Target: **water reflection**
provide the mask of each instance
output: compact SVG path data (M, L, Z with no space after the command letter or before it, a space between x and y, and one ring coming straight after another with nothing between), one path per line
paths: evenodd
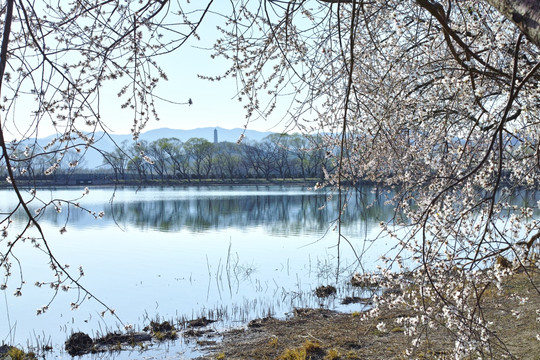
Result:
M122 189L94 188L79 202L86 210L61 202L61 213L51 207L40 213L39 219L56 257L76 268L80 265L85 269L84 285L118 312L126 323L142 325L158 315L167 318L210 316L210 311L219 311L222 322L248 321L269 314L281 316L295 307L320 306L319 301L313 294L314 287L334 281L336 265L336 241L334 236L323 237L338 216L337 199L324 192L315 192L299 187L211 187ZM23 297L8 297L0 306L0 313L10 311L13 319L17 319L17 339L23 343L35 333L52 334L51 341L61 347L68 332L75 331L91 332L102 327L103 318L95 315L104 310L96 303L88 301L75 313L68 307L79 295L71 292L57 294L54 303L46 314L35 317L35 309L42 306L45 289L25 284ZM343 231L354 241L353 246L363 246L365 240L375 238L369 231L378 228L379 221L390 219L393 214L391 206L383 206L387 198L367 187L352 195L343 218ZM28 284L48 280L49 259L27 243L21 243L14 251L24 267L24 278ZM347 282L359 263L351 250L342 246L340 256L342 276L339 281ZM78 199L83 189L40 190L38 195L44 203L60 199ZM0 212L13 208L17 201L8 190L0 190ZM14 234L24 226L27 220L23 213L19 212L10 231ZM9 324L0 321L0 334L10 334ZM101 211L106 212L103 218L96 219L87 212L97 214ZM58 230L67 224L67 233L61 234ZM337 299L335 304L325 304L333 308L340 305ZM115 327L114 319L109 319L109 326ZM350 295L350 288L340 292ZM366 257L366 264L374 259Z
M273 187L242 188L210 187L171 188L119 189L111 196L112 191L100 190L83 205L90 211L97 213L104 211L106 215L103 219L96 220L85 211L72 206L64 205L63 211L59 213L50 208L41 214L41 220L49 222L61 227L65 225L81 227L102 227L116 224L124 228L134 227L139 229L172 232L184 230L192 232L202 232L232 228L243 229L261 227L274 234L285 236L316 233L321 233L329 229L338 217L337 199L324 192L316 192L298 187ZM386 198L383 194L374 192L371 187L365 187L354 193L349 199L348 207L342 218L344 227L357 232L366 230L367 226L390 219L392 215L392 207L383 205ZM24 216L20 214L19 220L23 220ZM57 199L63 194L55 194Z
M140 228L148 227L162 231L176 231L185 229L195 232L201 232L234 227L243 228L261 226L275 234L292 235L325 231L336 219L338 214L335 200L328 200L326 195L313 193L290 195L269 195L263 192L249 195L229 197L224 196L212 198L200 198L127 202L113 203L111 213L118 222L125 225L132 224ZM391 208L380 206L367 206L373 199L365 197L354 197L343 220L347 224L357 223L359 218L371 223L382 220L387 220L391 214Z

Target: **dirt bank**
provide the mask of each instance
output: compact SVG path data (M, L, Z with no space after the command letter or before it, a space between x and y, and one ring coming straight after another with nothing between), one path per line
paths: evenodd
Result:
M274 359L293 360L310 359L314 360L361 359L407 359L411 358L432 359L450 359L454 344L451 334L444 330L429 329L411 356L405 353L406 348L410 346L410 340L402 327L396 325L395 319L410 317L412 314L403 309L383 310L379 316L374 318L367 318L358 313L346 314L320 309L297 309L286 321L267 318L254 321L246 328L233 330L223 333L223 341L207 346L208 354L198 360L223 359ZM540 276L536 271L532 282L523 274L517 274L508 280L502 292L493 290L487 293L482 308L486 319L493 322L494 336L502 341L494 346L489 358L498 359L503 358L503 352L511 353L514 359L540 359L540 341L536 338L540 331L540 322L535 320L540 316L536 311L540 308L540 296L534 287L540 285ZM528 297L528 301L524 303L511 294L517 294Z

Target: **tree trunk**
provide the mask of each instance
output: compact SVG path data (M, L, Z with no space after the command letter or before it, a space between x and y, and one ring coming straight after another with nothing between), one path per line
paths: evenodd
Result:
M534 43L538 46L540 46L540 4L538 0L485 0L498 10L503 15L519 27L522 32L528 37L530 41Z

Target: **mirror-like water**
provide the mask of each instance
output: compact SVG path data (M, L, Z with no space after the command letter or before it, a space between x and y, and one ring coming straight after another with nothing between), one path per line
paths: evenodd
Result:
M379 233L379 222L392 217L392 208L383 206L384 197L367 187L352 198L341 230L352 241L353 247L343 243L337 248L337 235L333 228L337 216L336 201L326 194L297 187L260 186L256 187L207 187L123 189L90 189L90 193L78 201L82 207L98 214L103 211L105 216L96 219L85 211L61 202L61 213L49 208L39 216L49 244L59 261L68 264L76 275L80 265L84 270L83 285L117 312L124 323L140 328L159 315L162 319L195 318L204 315L222 319L221 326L244 322L270 314L281 317L295 306L319 306L319 300L312 295L318 285L336 284L336 266L339 253L341 274L340 279L345 281L360 267L373 267L379 255L391 247L391 240L382 238L375 243L369 242ZM14 254L22 265L22 273L15 267L7 289L0 300L0 341L24 345L28 339L32 344L49 343L55 347L56 356L62 356L60 349L71 331L83 331L93 334L117 329L120 325L111 315L99 316L102 309L94 300L85 300L78 310L71 310L70 304L82 296L76 289L58 293L46 313L36 317L36 310L49 302L55 293L46 286L36 287L33 283L51 281L46 256L28 242L18 244ZM77 199L82 195L83 189L38 190L38 196L45 202L56 199ZM6 212L16 202L10 190L0 190L0 212ZM190 349L179 343L176 347L158 350L178 356L177 352L189 354ZM19 212L9 232L20 231L26 220ZM22 277L25 283L20 297L12 296ZM339 306L339 299L327 301L324 305L334 309ZM360 264L354 254L365 253ZM8 244L0 243L3 252ZM67 231L61 235L60 230L65 226Z

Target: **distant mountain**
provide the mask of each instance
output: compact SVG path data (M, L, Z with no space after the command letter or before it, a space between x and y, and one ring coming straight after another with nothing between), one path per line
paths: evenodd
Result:
M273 133L269 132L261 132L253 130L246 130L240 128L230 129L226 129L219 127L206 127L204 128L200 128L189 130L183 130L163 128L147 131L141 135L141 139L150 142L162 138L177 138L184 142L191 138L195 138L196 137L205 139L212 142L214 141L214 130L217 130L218 142L226 141L229 142L235 142L240 138L241 134L245 131L245 138L254 141L259 141Z
M184 142L194 137L203 138L211 142L214 142L214 130L217 130L218 142L237 142L243 132L246 140L259 141L273 132L261 132L253 130L245 130L241 128L230 129L226 129L219 127L206 127L189 130L162 128L148 131L141 134L140 139L149 142L162 138L176 138ZM127 141L130 146L134 142L131 135L119 134L111 134L107 135L102 132L98 132L94 134L95 146L103 151L110 152L114 150L116 145L121 146L122 142ZM80 167L91 169L95 169L102 165L103 159L101 154L95 150L89 149L85 155ZM38 142L42 147L52 140L53 136L39 139Z

